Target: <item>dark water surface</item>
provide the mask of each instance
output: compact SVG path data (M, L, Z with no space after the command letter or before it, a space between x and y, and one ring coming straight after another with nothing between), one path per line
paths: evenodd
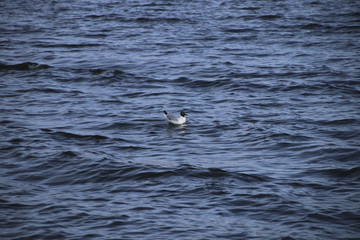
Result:
M360 2L356 0L332 1L313 0L309 1L210 1L122 1L102 0L0 1L0 217L0 239L360 239ZM168 125L162 114L163 109L176 115L182 110L188 113L187 125L177 127Z

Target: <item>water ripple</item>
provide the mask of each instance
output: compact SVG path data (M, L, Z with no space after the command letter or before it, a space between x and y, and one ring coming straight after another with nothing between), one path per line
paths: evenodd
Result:
M1 239L168 239L270 239L357 239L359 226L358 200L359 196L359 75L358 58L359 2L350 0L301 2L287 1L120 1L60 1L47 2L6 1L0 4L0 30L2 34L0 41L0 177ZM162 114L164 110L176 114L183 110L188 114L186 125L170 126Z

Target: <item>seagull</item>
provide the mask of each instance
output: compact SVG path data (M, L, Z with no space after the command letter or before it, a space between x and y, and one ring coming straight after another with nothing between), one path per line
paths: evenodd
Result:
M187 121L186 120L185 116L187 115L186 113L182 111L180 112L180 116L178 117L172 115L167 113L168 112L164 111L164 116L166 117L169 122L169 123L177 125L183 124Z

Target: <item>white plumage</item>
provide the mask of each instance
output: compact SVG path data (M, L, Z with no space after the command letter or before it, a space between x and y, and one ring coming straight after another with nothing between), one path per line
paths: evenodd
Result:
M181 112L179 117L177 117L172 115L167 113L168 112L164 111L164 115L167 119L169 122L170 123L176 125L184 124L186 121L186 117L185 119L186 113L182 111Z

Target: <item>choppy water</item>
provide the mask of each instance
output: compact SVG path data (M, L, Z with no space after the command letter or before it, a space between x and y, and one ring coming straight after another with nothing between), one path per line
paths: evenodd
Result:
M1 210L0 239L358 239L360 230L360 66L360 2L355 0L335 1L204 1L113 1L109 0L95 1L23 1L0 1L0 157L0 202ZM169 126L162 114L163 109L177 115L182 109L188 113L188 122L184 127Z

